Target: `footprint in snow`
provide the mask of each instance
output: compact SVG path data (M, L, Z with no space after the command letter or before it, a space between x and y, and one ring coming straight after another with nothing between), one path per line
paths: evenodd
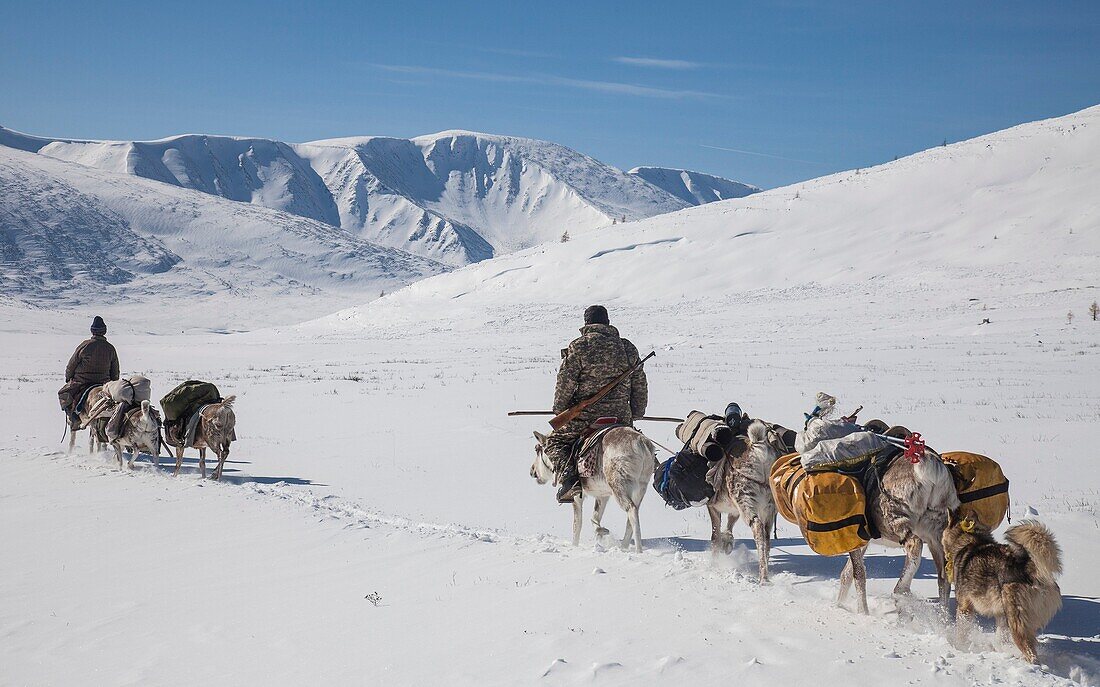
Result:
M557 658L549 665L542 675L543 678L562 672L567 667L567 661L561 658Z

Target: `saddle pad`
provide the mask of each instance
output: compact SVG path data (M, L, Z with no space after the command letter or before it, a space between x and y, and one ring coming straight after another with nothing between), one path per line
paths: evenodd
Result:
M600 452L596 449L605 434L613 428L627 426L622 424L611 424L598 429L583 440L577 455L577 463L578 471L581 477L588 478L598 476Z

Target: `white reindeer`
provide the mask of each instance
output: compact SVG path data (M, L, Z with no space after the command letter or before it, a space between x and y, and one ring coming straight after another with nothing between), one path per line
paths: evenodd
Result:
M115 451L120 471L123 465L123 453L127 451L130 455L127 464L128 468L132 469L136 458L142 450L152 456L155 466L159 466L159 458L161 443L161 420L159 412L153 408L148 400L142 400L140 407L127 412L117 437L108 436Z
M636 553L643 551L639 519L639 508L654 472L656 452L653 443L640 432L630 427L616 427L607 431L592 450L597 452L596 477L581 477L582 494L573 500L573 545L579 545L583 514L582 506L585 495L595 498L595 508L592 520L598 536L605 536L610 532L601 526L601 521L609 498L613 496L627 515L627 524L621 547L626 550L633 538ZM537 443L535 449L536 454L530 473L540 484L557 483L554 467L546 456L544 447L547 436L534 432Z

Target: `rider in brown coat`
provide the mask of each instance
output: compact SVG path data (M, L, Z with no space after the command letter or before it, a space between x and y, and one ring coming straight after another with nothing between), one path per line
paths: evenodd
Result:
M66 367L65 378L66 383L57 394L62 408L68 415L70 423L80 424L76 411L76 405L85 391L89 387L120 379L119 361L116 350L106 338L107 328L103 318L96 315L90 329L92 336L81 343L71 357Z

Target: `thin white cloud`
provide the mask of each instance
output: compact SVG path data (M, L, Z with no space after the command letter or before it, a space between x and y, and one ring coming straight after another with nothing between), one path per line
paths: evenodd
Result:
M704 66L700 63L685 60L673 59L666 59L643 57L619 56L612 58L614 62L634 66L652 68L678 70L695 69Z
M720 98L727 97L720 94L700 91L669 89L617 82L580 79L541 74L523 75L506 74L491 72L458 70L410 65L371 63L372 67L393 73L431 75L452 78L509 83L521 83L567 87L597 92L655 98L672 99L697 98Z

